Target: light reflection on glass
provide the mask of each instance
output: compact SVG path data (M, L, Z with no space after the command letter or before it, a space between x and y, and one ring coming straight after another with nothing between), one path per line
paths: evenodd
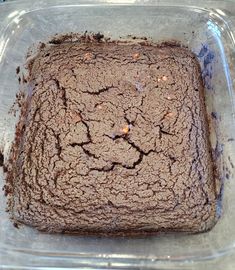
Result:
M8 15L8 18L12 18L16 16L17 14L18 16L18 11L17 10L12 12Z
M232 103L233 101L233 92L232 81L228 64L227 59L221 39L221 32L218 26L211 21L208 21L207 23L209 31L210 29L217 41L217 43L219 46L222 57L221 56L223 66L225 71L225 75L228 87L229 94L231 98ZM234 114L234 109L232 109L232 113ZM232 108L234 108L234 103L233 106Z
M218 13L223 16L226 16L226 14L224 13L225 12L220 9L215 9L217 12Z
M4 43L4 40L1 40L0 43L0 63L4 54L4 52L9 41L9 39L8 37Z

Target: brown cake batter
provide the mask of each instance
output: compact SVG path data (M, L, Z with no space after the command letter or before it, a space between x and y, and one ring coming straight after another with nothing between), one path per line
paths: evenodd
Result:
M9 206L13 219L49 232L63 232L117 234L139 234L163 231L175 231L198 232L207 230L215 224L216 201L212 161L208 139L208 127L206 122L202 82L198 63L193 54L186 48L166 44L161 46L140 44L103 42L90 42L63 43L43 46L37 56L28 64L29 74L28 82L29 94L21 112L20 120L17 126L16 139L12 147L8 169L6 190L8 190Z

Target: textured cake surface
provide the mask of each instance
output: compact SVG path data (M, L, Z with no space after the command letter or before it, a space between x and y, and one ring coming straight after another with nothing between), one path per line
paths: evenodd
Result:
M137 234L164 231L175 231L198 232L208 230L214 225L216 217L216 202L213 169L209 144L202 83L199 65L193 54L186 48L167 45L160 46L101 42L91 43L63 43L43 47L30 63L28 83L29 94L23 107L17 128L15 142L12 146L8 168L7 183L10 210L15 220L49 232L62 232L120 234Z

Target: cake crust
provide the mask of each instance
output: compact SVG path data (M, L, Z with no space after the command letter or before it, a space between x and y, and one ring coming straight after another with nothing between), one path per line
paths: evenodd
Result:
M38 53L28 64L29 75L27 84L29 92L22 108L20 117L16 130L16 139L12 146L8 167L6 187L8 191L9 209L14 220L37 228L44 231L55 232L138 235L166 231L201 232L209 229L214 225L216 218L216 200L213 168L209 142L202 82L199 65L194 55L186 48L178 46L104 42L78 43L63 43L43 46Z

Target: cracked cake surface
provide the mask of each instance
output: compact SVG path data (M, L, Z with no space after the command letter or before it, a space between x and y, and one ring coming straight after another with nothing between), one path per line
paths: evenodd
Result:
M8 168L6 185L8 192L9 209L14 220L24 223L48 232L72 232L76 233L133 234L150 233L165 231L201 232L209 229L214 225L216 217L216 200L213 170L208 135L202 82L199 65L194 55L185 47L166 45L127 44L107 42L64 43L42 46L39 52L28 64L29 74L27 83L29 92L21 109L21 114L16 130L16 138L11 150Z

